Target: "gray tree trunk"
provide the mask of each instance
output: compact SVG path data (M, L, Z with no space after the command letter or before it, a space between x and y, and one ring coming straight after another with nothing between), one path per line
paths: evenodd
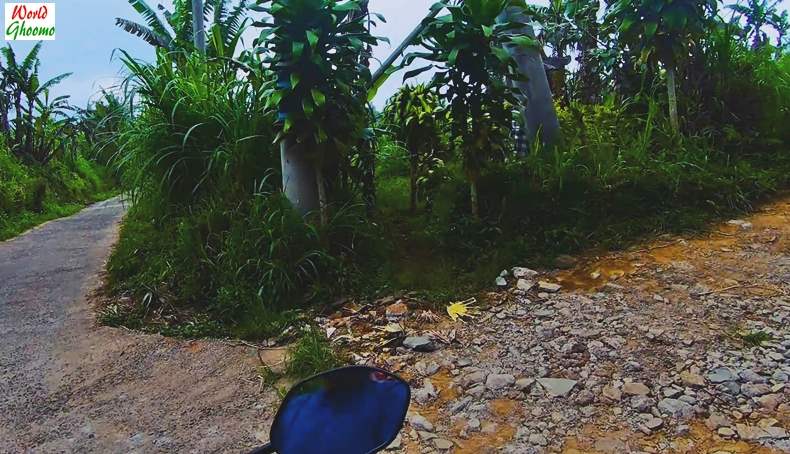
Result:
M320 225L325 226L329 224L329 207L328 198L326 190L326 184L323 173L323 168L317 161L314 166L314 172L316 179L315 178L320 212Z
M479 199L478 184L476 179L470 182L470 199L472 214L474 219L479 220L480 218L479 203Z
M283 139L280 145L281 150L282 182L284 194L298 212L304 216L321 208L320 207L318 188L314 165L306 156L301 146L297 145L292 145L292 141L288 139Z
M674 67L668 65L667 72L667 80L668 98L670 122L672 127L675 132L679 131L679 124L677 104L676 85L676 75Z
M193 38L195 48L202 53L206 53L206 45L205 24L203 14L203 0L192 0Z
M527 134L527 138L532 144L539 133L544 144L549 146L555 143L559 136L559 124L554 105L553 99L540 52L536 49L512 47L508 49L516 60L521 73L527 77L528 81L515 83L521 92L525 101L522 110L523 119ZM509 7L504 14L504 18L525 23L529 20L520 7ZM534 39L535 35L533 28L527 24L520 32Z

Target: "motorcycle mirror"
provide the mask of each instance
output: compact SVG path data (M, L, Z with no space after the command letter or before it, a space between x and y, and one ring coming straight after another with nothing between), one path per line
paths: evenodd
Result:
M381 369L359 366L351 366L319 374L296 385L288 392L273 422L270 437L272 449L281 454L308 454L333 453L364 454L373 453L385 448L395 439L403 424L410 403L410 389L408 384L398 377Z

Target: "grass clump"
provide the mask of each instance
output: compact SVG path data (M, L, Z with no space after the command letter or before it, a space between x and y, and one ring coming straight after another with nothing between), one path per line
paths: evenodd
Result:
M342 366L346 361L337 353L333 349L328 339L316 328L312 328L304 332L302 337L289 348L286 359L286 366L285 370L286 374L293 378L300 379L306 378L328 370Z
M744 333L738 333L738 337L744 342L744 344L750 347L760 347L763 343L771 341L773 338L772 334L760 330L756 331Z

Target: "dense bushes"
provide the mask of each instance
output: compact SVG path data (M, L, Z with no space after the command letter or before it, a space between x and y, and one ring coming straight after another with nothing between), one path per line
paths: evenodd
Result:
M460 166L451 160L442 170L449 175L438 190L434 210L407 221L408 192L405 187L408 170L402 163L406 156L390 155L381 161L379 189L382 204L387 204L386 222L393 245L392 264L379 277L380 285L428 289L445 298L463 287L470 291L490 283L500 269L518 263L550 265L555 256L595 248L623 248L646 235L700 228L712 219L750 208L754 202L790 184L790 153L781 129L772 131L768 116L788 123L788 103L776 105L775 83L753 89L752 94L765 100L764 108L776 108L753 122L744 121L742 112L731 110L731 123L708 121L698 134L675 135L663 109L653 100L618 101L613 96L601 105L572 104L558 110L564 140L555 148L533 147L526 157L490 164L480 182L481 222L471 219ZM782 62L774 63L772 77L781 80L789 75ZM751 135L726 133L730 130L752 131Z
M353 204L337 211L327 224L317 228L305 222L280 193L279 156L273 133L274 116L263 94L269 86L267 82L256 85L239 81L234 67L193 56L175 66L164 60L153 66L127 60L145 107L138 117L118 138L118 164L135 202L122 229L120 241L108 265L114 290L128 292L151 308L186 320L206 311L241 336L261 336L282 329L282 311L342 290L347 284L344 270L354 263L347 258L357 253L360 232L364 232L362 210Z
M363 296L400 289L429 290L444 299L488 285L500 269L516 264L549 264L557 255L601 247L622 248L649 234L700 228L712 219L750 208L755 201L790 183L786 124L790 123L788 57L770 46L754 51L730 31L713 27L704 34L684 33L683 54L671 79L661 61L640 62L632 49L617 48L616 28L600 32L606 48L586 59L574 85L601 87L593 96L562 96L557 110L563 137L549 147L537 141L523 156L515 153L509 127L515 100L510 96L485 100L497 108L496 122L487 124L486 112L456 106L440 76L428 89L404 89L382 116L362 116L368 71L360 43L352 42L354 64L362 63L351 82L327 72L318 77L327 90L308 90L297 71L286 78L264 32L257 44L261 55L245 51L235 60L209 58L190 51L158 52L156 64L142 64L126 55L131 87L140 103L111 148L134 202L109 265L111 289L129 297L108 308L102 317L107 323L154 329L171 334L233 334L244 337L270 336L282 332L300 308L351 294ZM324 131L304 149L286 148L304 169L304 187L327 192L320 196L321 218L293 210L295 193L283 195L279 142L293 125L292 118L316 120L310 131ZM292 46L279 46L277 51L317 59L329 69L334 56L311 29ZM489 26L470 28L482 44L478 50L511 61ZM332 122L347 122L345 116L308 115L316 104L354 110L353 122L334 129ZM432 58L452 66L461 53L439 48ZM296 89L308 102L283 102L283 93ZM669 98L677 96L679 121L670 121ZM458 13L459 1L440 5ZM607 52L615 54L610 62L596 61ZM308 44L328 51L304 53ZM316 7L335 8L336 2L327 0ZM678 90L665 90L670 78ZM469 177L476 183L470 198ZM375 179L376 197L368 192ZM499 5L482 0L473 5ZM533 39L519 38L529 48ZM332 86L353 83L355 88Z
M35 163L25 164L12 154L4 145L0 143L0 241L9 238L41 222L73 213L88 203L108 197L112 192L112 179L105 169L88 160L81 154L70 155L62 158L54 159L43 165Z

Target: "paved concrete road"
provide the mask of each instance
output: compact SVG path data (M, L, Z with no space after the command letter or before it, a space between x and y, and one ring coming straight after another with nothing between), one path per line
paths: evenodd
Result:
M99 276L117 235L118 225L126 209L117 198L94 205L71 217L50 222L19 237L0 244L0 452L239 452L260 442L274 409L274 396L259 394L254 371L254 352L217 342L189 342L95 326L94 315L85 297L99 284Z

